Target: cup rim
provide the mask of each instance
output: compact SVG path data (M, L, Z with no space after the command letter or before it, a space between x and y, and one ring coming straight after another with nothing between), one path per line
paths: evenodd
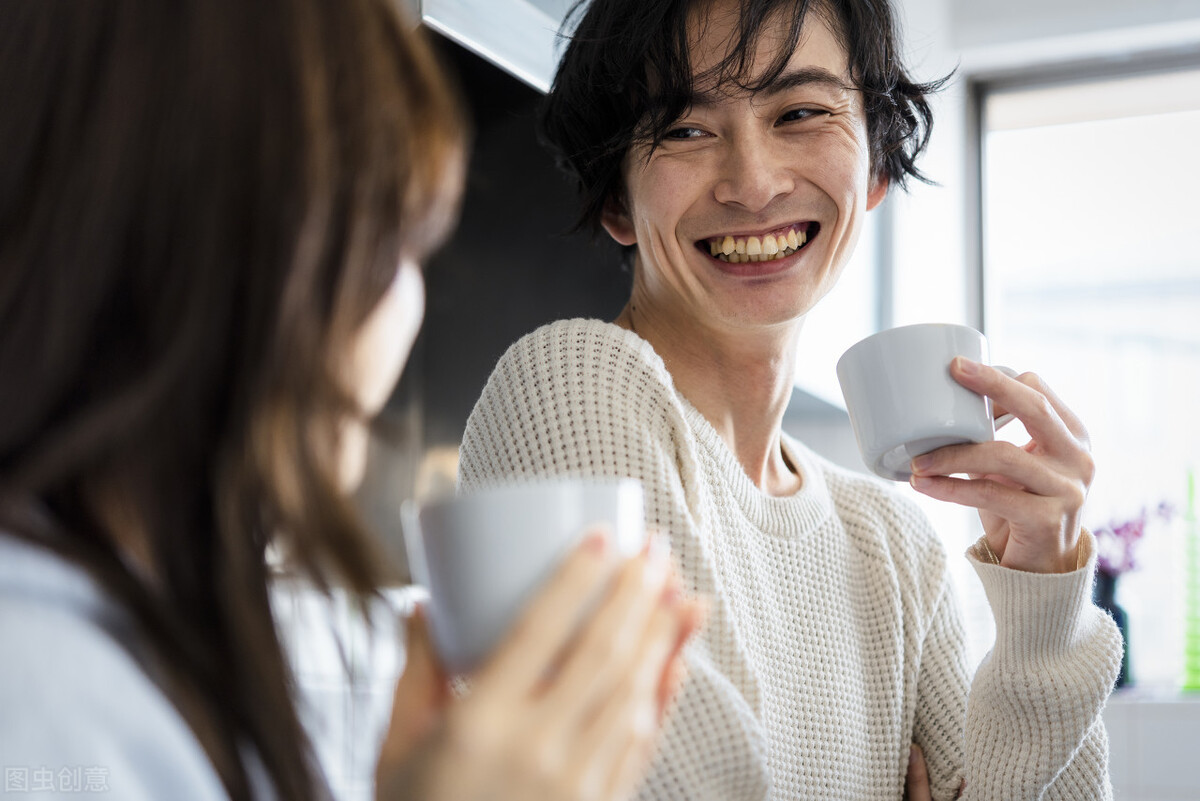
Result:
M837 364L839 370L844 361L856 352L886 335L893 335L897 333L914 329L955 329L969 332L979 337L986 339L986 335L982 332L970 325L958 323L934 322L923 322L910 324L883 329L865 337L847 348L839 358Z
M410 498L403 502L419 514L428 509L443 508L447 506L463 503L486 502L500 496L528 493L536 494L546 490L581 489L612 489L624 486L635 486L642 489L642 484L638 479L631 477L576 477L541 477L509 481L503 483L493 484L466 492L442 495L422 501Z

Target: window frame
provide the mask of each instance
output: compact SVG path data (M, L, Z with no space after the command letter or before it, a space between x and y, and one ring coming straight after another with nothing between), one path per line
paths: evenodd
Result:
M966 287L969 299L968 312L975 327L986 335L989 331L987 287L988 281L984 242L986 138L986 108L989 95L1000 92L1058 87L1125 78L1143 77L1179 71L1200 69L1200 52L1189 48L1173 48L1125 55L1120 57L1089 58L1054 64L1043 64L976 72L966 78L966 145L965 195L967 206L965 213L966 241L968 245Z

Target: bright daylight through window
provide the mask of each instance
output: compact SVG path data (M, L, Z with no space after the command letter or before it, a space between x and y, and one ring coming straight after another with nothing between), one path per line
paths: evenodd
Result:
M1184 667L1188 472L1200 470L1200 137L1200 70L1177 70L1112 79L1037 87L993 89L983 95L982 148L984 320L995 360L1039 372L1088 425L1099 470L1086 510L1085 525L1103 533L1105 564L1119 576L1116 601L1128 612L1132 682L1143 687L1169 689L1180 686Z

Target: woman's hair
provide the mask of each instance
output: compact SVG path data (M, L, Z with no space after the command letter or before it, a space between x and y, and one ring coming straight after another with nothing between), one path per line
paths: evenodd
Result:
M390 0L108 0L7 0L0 9L0 447L0 529L40 543L83 565L133 612L166 669L170 690L234 799L250 795L237 745L252 743L284 800L318 796L321 776L295 714L292 681L269 610L266 547L273 540L317 586L342 585L363 602L385 579L386 563L338 485L339 430L358 410L343 366L357 331L394 279L401 258L420 258L447 233L458 208L465 143L458 105L427 45L396 16ZM148 573L127 561L113 519L125 520L148 540Z
M810 11L823 15L848 53L851 76L864 98L873 176L903 187L909 177L925 180L915 161L928 142L933 117L926 96L945 82L915 83L904 70L891 0L740 0L738 26L728 55L702 75L693 75L689 22L692 14L708 14L711 0L579 0L568 15L564 28L575 25L541 114L540 131L562 168L577 181L584 205L576 226L597 232L606 201L623 196L622 163L633 143L646 142L652 151L689 107L697 83L727 86L753 92L769 85L782 73L800 41L803 26ZM756 73L752 61L760 34L779 14L787 22L784 41L775 61Z

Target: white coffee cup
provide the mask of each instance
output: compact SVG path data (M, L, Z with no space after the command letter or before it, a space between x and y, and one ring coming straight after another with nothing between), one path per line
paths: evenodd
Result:
M964 387L951 377L948 366L957 355L985 364L989 361L988 343L984 335L969 326L946 324L919 324L885 330L864 339L847 350L837 363L837 373L860 452L868 468L884 478L907 481L911 475L910 462L914 457L947 445L986 442L995 439L991 400Z
M419 506L409 502L403 508L404 535L413 581L429 590L429 619L433 640L444 666L453 673L466 673L480 665L508 631L544 582L551 576L584 532L597 523L606 526L616 552L632 557L646 541L642 484L634 479L564 479L499 487Z

